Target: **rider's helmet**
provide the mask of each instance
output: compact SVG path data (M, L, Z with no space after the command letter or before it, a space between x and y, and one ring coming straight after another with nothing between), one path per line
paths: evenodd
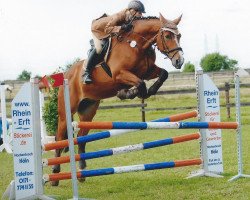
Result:
M132 0L128 5L128 9L134 9L136 11L143 13L145 13L145 8L142 2L138 0Z

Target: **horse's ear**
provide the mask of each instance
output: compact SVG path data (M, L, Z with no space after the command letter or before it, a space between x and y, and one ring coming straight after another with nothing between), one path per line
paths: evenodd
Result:
M160 12L159 15L160 20L163 24L167 24L168 22L168 20L164 18L162 14Z
M181 20L182 16L182 15L181 13L180 17L176 18L178 19L173 20L173 21L177 26Z

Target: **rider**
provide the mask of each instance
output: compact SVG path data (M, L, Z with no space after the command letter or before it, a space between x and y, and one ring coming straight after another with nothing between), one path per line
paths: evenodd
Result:
M104 15L100 18L93 20L92 24L91 29L93 36L94 44L94 48L91 49L89 53L88 58L85 65L86 67L85 72L83 75L83 83L88 84L92 83L92 79L91 74L92 70L95 66L97 64L96 61L101 53L104 44L107 39L111 34L115 33L119 33L120 31L124 31L128 32L132 29L132 25L129 23L135 16L139 17L143 15L141 14L146 12L143 4L141 1L137 0L133 0L129 3L127 8L115 14L109 16L105 15Z

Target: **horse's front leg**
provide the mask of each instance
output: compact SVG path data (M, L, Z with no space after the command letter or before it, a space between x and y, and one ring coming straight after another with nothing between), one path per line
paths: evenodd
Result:
M155 95L159 89L163 84L168 77L168 72L164 69L159 69L161 70L160 73L158 77L159 77L153 85L148 89L147 98L151 96L151 95ZM156 64L155 67L157 67Z
M147 90L145 82L141 79L137 77L137 76L126 70L121 70L121 72L116 77L116 82L117 82L130 86L134 86L134 88L130 89L124 89L120 90L117 94L117 97L121 99L132 99L136 97L137 96L141 98L143 98L147 96Z

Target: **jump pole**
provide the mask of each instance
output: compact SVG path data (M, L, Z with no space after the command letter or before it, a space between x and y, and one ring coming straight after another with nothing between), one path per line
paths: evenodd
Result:
M69 141L70 160L71 173L72 179L73 196L73 200L78 200L79 198L78 194L77 175L76 169L75 154L74 148L73 133L73 128L71 124L72 122L71 116L72 116L71 112L70 103L69 89L68 80L66 79L64 79L64 84L63 82L64 90L64 94L65 108L67 127L67 133Z
M142 171L155 170L169 168L180 167L198 165L202 164L202 160L200 159L192 159L190 160L184 160L165 162L157 163L143 164L127 166L116 167L112 168L107 168L91 170L84 170L77 172L77 177L79 178L86 177L101 176L105 175L118 174L125 173ZM69 172L67 173L63 173L53 174L47 175L49 174L45 174L43 178L46 182L50 181L63 180L70 179L72 178L72 174L73 173Z
M242 137L241 120L241 111L240 106L241 108L240 97L240 86L239 75L236 71L235 74L234 78L235 86L235 98L236 116L236 120L239 125L239 126L237 129L237 146L238 164L238 174L231 178L229 181L233 181L237 179L242 177L245 178L250 178L250 175L247 175L243 173L243 166L242 149Z
M1 105L2 121L2 133L3 143L0 147L0 152L1 152L5 149L7 153L12 153L12 149L10 144L7 138L8 138L7 133L7 125L6 108L6 98L5 93L6 89L5 88L5 84L3 83L2 82L0 86L1 98Z
M89 135L83 136L78 137L74 139L74 144L76 145L82 143L86 143L108 138L118 136L129 133L139 131L138 129L122 129L118 130L113 129L113 130L104 131L95 133ZM194 111L192 111L180 114L172 115L168 117L162 118L155 120L151 121L154 122L172 122L179 121L190 118L197 117L198 113L195 109ZM68 140L62 140L56 142L43 145L43 150L46 151L68 147L69 143Z
M132 129L138 129L142 130L147 129L198 129L237 129L239 123L235 122L74 122L72 123L73 125L75 130L80 129Z
M109 156L116 155L143 150L169 145L185 142L193 140L196 140L200 138L200 134L198 133L192 133L194 134L189 134L165 139L142 143L131 145L102 150L98 151L92 152L83 153L75 155L75 161L85 160ZM63 157L44 159L43 160L43 166L49 166L57 164L69 163L70 161L70 156L63 156Z

